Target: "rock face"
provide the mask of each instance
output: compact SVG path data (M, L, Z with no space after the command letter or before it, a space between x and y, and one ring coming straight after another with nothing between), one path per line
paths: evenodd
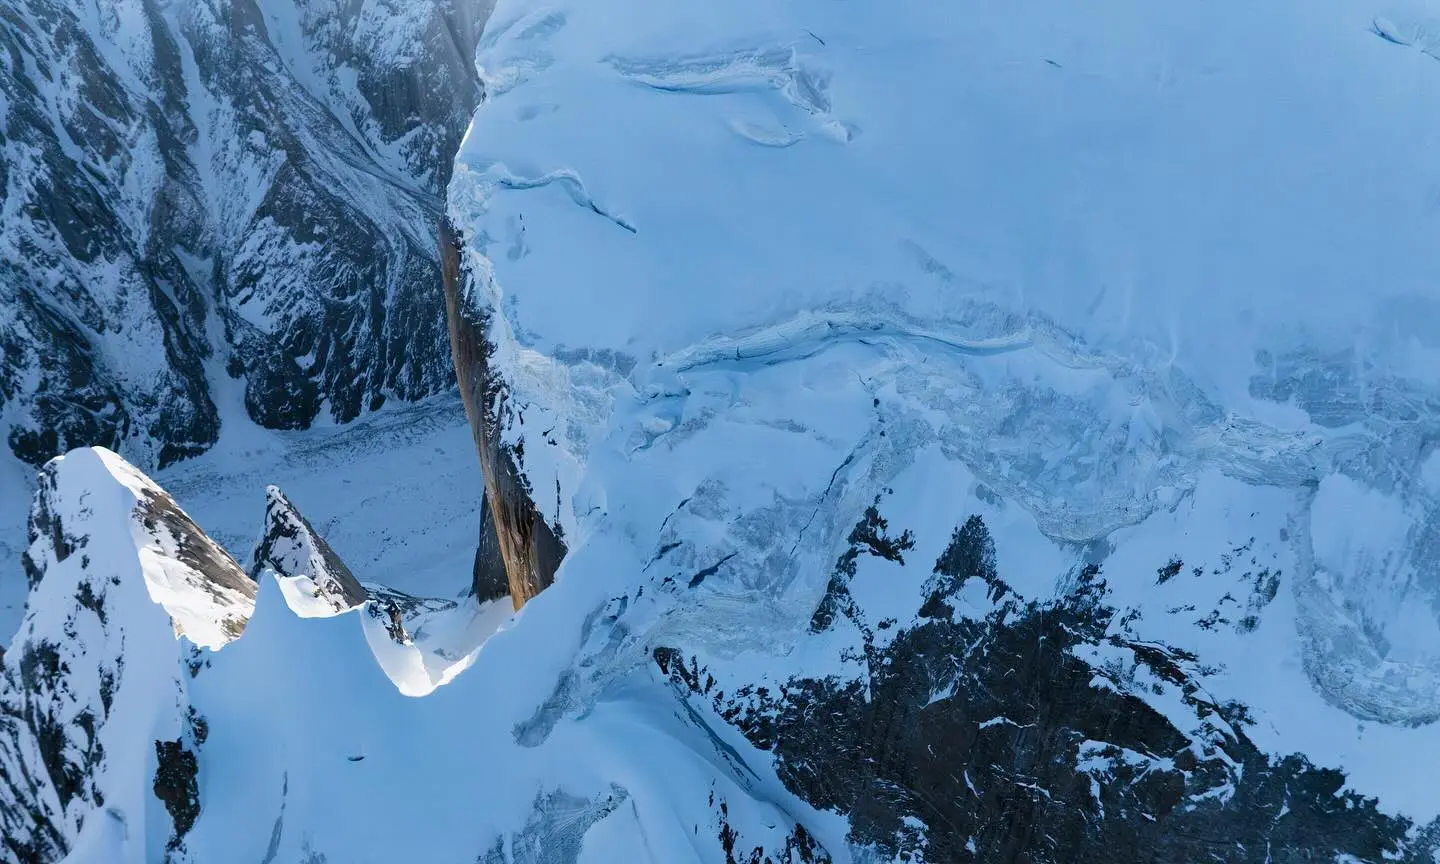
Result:
M254 605L255 585L229 556L202 533L162 490L114 454L97 448L74 451L45 465L32 511L26 563L33 585L22 627L4 656L0 686L0 863L48 864L81 847L95 860L119 860L104 851L114 838L145 834L150 791L160 796L172 818L167 853L183 853L183 839L201 806L195 781L196 751L205 739L205 722L190 709L186 692L190 651L177 637L182 633L198 644L216 649L240 634ZM157 775L148 776L147 751L158 755Z
M489 0L426 0L356 4L331 0L208 0L179 4L134 0L96 5L80 0L12 0L0 5L0 415L10 449L32 466L79 444L106 445L143 464L166 464L202 451L215 441L223 414L242 411L267 428L304 428L322 413L344 422L393 398L412 399L452 386L433 232L453 153L482 91L471 60Z
M367 598L366 591L344 563L279 488L270 485L266 491L265 529L254 551L251 573L257 581L268 571L276 576L291 608L303 617L322 617L342 613L363 604Z
M505 381L491 361L496 349L488 334L492 313L474 300L462 268L458 239L452 234L447 221L442 223L440 244L447 315L456 374L480 460L489 511L482 520L474 577L475 594L482 600L498 595L499 559L515 610L550 585L565 553L565 543L535 505L534 490L523 471L523 442L518 446L506 442L504 434L514 415Z
M1440 823L1417 833L1409 820L1381 812L1376 801L1346 790L1342 771L1317 767L1301 754L1273 758L1259 750L1246 733L1254 721L1240 702L1217 703L1205 688L1203 665L1189 652L1135 637L1121 611L1111 606L1101 568L1091 564L1073 575L1067 595L1037 603L1019 596L997 571L995 546L982 519L973 516L957 529L936 563L908 623L873 619L847 592L857 558L870 555L903 566L910 535L886 536L884 521L872 506L855 530L812 622L819 639L842 617L860 634L856 677L796 675L771 689L696 663L682 648L658 647L654 660L687 697L706 704L772 759L785 786L814 807L847 815L850 845L886 860L945 862L1221 861L1248 862L1430 860L1440 846Z

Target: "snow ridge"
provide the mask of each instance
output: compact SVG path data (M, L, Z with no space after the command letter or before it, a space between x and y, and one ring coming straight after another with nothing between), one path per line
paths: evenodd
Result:
M56 860L72 849L84 858L141 864L178 849L194 817L175 802L151 797L155 752L165 765L200 746L205 727L189 707L186 672L198 659L180 638L216 650L240 635L255 604L255 585L233 560L198 529L153 482L107 450L79 449L44 466L32 515L26 560L34 581L22 627L5 654L0 694L6 720L0 731L0 860L13 864ZM183 799L195 777L182 771L175 779ZM157 840L149 831L158 818L168 827Z

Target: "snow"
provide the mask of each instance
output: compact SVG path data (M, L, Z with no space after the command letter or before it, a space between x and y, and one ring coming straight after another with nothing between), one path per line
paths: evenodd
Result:
M192 643L215 650L237 637L253 607L253 589L247 593L216 582L217 574L200 570L191 562L198 549L214 545L204 535L188 536L179 532L184 529L161 520L157 526L150 523L148 506L157 498L168 497L162 489L114 453L103 448L81 448L60 459L59 487L78 496L78 509L102 505L88 503L96 498L103 502L102 517L129 509L128 525L148 596L170 615L176 635L184 634ZM229 569L237 579L248 581L236 562L221 550L216 549L218 564ZM124 555L124 547L118 550L96 550L95 555Z
M783 311L851 304L902 281L910 290L907 307L932 314L989 299L1065 321L1096 344L1245 376L1249 358L1232 346L1286 325L1295 306L1309 298L1302 324L1329 330L1372 319L1386 298L1426 293L1438 260L1421 227L1426 204L1414 186L1437 122L1417 109L1439 86L1372 33L1364 10L1340 4L1271 6L1259 13L1236 3L1185 10L1119 2L1099 16L1035 0L1005 15L952 16L920 3L903 3L884 12L808 3L673 7L632 28L626 2L604 7L547 4L542 23L504 24L532 12L526 3L500 4L480 63L489 77L534 65L529 81L503 90L473 127L454 190L482 196L455 208L490 207L494 224L523 209L532 255L498 265L504 291L518 298L526 327L543 344L604 346L662 354L719 332L736 332ZM496 168L533 178L561 171L581 179L603 209L620 211L642 232L636 240L552 192L488 191ZM858 128L848 145L818 135L784 151L757 147L729 130L732 117L762 111L797 131L842 121ZM604 291L570 292L577 260L607 275ZM513 105L558 102L565 109L518 122ZM927 269L966 287L971 299L925 286ZM1318 67L1300 60L1319 52L1329 59ZM561 241L568 255L538 254ZM636 140L653 158L633 158Z
M490 92L461 148L449 194L451 216L469 239L475 303L498 311L497 359L525 412L512 437L572 426L553 446L527 448L527 471L538 489L559 482L567 537L580 537L555 593L609 576L626 588L624 557L683 581L723 559L686 606L644 612L656 632L760 679L835 648L796 644L851 524L875 497L894 530L916 531L905 568L863 556L851 589L872 623L898 614L957 521L976 511L993 527L1003 575L1028 597L1044 597L1081 560L1101 561L1119 604L1144 609L1139 628L1225 669L1206 684L1257 709L1264 747L1346 767L1356 787L1420 819L1440 812L1440 800L1405 778L1402 754L1431 750L1440 652L1434 455L1434 325L1440 321L1440 252L1432 241L1440 119L1422 107L1440 97L1440 74L1413 47L1426 19L1419 4L1211 4L1184 8L1120 0L1099 13L1042 0L963 16L916 1L873 7L804 1L666 5L500 2L476 60ZM573 386L574 358L604 351L627 358ZM584 706L608 685L598 680L570 692ZM1159 586L1155 574L1174 558L1186 572ZM622 657L597 647L581 666ZM1272 600L1260 572L1269 567L1279 586Z
M301 432L272 432L238 420L226 425L221 441L208 453L156 473L156 478L211 536L246 562L264 525L267 485L279 486L362 582L370 581L422 597L456 597L468 589L479 525L478 510L483 488L474 446L458 397L451 393L411 405L395 404L345 426Z
M858 517L874 501L894 532L915 532L904 566L862 556L851 589L870 624L906 613L954 527L976 512L992 527L1001 576L1028 599L1053 597L1081 563L1100 562L1116 607L1141 611L1131 635L1196 652L1208 694L1248 704L1258 746L1345 769L1351 787L1421 821L1440 815L1440 795L1414 762L1440 745L1440 628L1436 624L1436 388L1430 379L1440 257L1433 240L1440 75L1415 46L1422 9L1398 3L1168 6L1116 0L1102 14L1044 0L963 16L910 0L879 7L805 0L708 4L502 0L477 61L490 90L457 159L450 214L467 239L475 302L497 310L497 361L525 415L507 435L525 436L528 479L555 502L571 550L555 584L517 614L466 600L481 487L468 430L453 397L377 413L346 427L280 434L228 428L214 451L157 478L219 543L245 551L261 521L265 485L281 485L362 581L456 607L406 619L407 642L387 630L376 588L362 609L313 617L296 585L265 578L245 636L217 651L185 690L211 727L203 752L203 815L185 844L196 861L463 860L545 839L584 860L721 861L711 790L752 846L782 838L798 815L845 862L844 818L812 812L782 788L768 757L660 678L653 648L676 645L738 681L777 682L792 674L852 676L853 626L811 638L807 622ZM114 827L97 818L74 864L122 859ZM1190 732L1195 714L1142 670L1136 691ZM989 601L973 591L958 598L960 615L984 615ZM146 564L163 603L170 570Z
M270 575L275 579L285 599L287 606L297 615L302 618L321 617L329 617L349 611L348 609L336 609L323 595L323 588L308 575L285 577L271 573Z
M78 729L76 722L87 714L96 731L94 741L71 742L64 751L67 760L95 759L94 770L76 766L93 778L93 790L62 807L57 798L43 799L76 849L72 860L140 864L162 856L164 837L154 838L149 817L158 806L149 789L154 767L154 740L179 738L184 710L183 662L188 650L172 628L172 620L203 640L211 630L196 615L216 611L216 597L197 583L189 586L201 599L186 597L181 583L156 587L156 568L184 574L188 565L163 557L166 550L136 528L143 495L155 487L108 451L81 449L51 463L53 471L45 493L51 513L75 547L64 555L47 534L37 539L29 552L46 574L31 594L23 623L8 652L14 655L45 643L53 645L66 672L63 682L22 694L56 716L60 730ZM36 745L21 735L18 753L34 761ZM36 760L24 770L47 777ZM104 814L86 812L104 800ZM79 598L84 594L98 599L87 607ZM54 789L44 784L40 788L53 797Z
M507 597L489 601L482 604L429 601L419 610L405 616L406 639L396 640L388 627L389 613L383 602L385 591L377 586L370 586L372 597L359 615L366 641L377 662L403 695L419 698L448 683L474 663L485 642L510 620L514 608ZM286 603L302 617L308 617L299 611L287 592ZM276 578L283 591L286 580Z

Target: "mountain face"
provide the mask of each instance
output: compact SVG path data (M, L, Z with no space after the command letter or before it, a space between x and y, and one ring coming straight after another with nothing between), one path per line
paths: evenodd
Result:
M468 667L497 623L498 613L515 607L502 592L493 596L476 595L472 590L459 600L415 596L377 582L361 583L330 545L276 486L266 489L265 527L254 551L251 572L259 582L274 580L290 612L301 618L329 618L358 610L365 639L377 663L402 694L415 697L427 695Z
M299 620L345 616L365 663L384 672L391 694L426 695L467 668L510 604L413 597L380 584L362 584L279 489L268 489L261 539L255 551L251 577L153 482L111 451L83 447L44 465L32 509L26 564L33 582L24 622L0 661L0 858L6 864L47 864L60 861L129 862L213 860L187 849L192 828L215 800L202 795L212 714L219 723L226 712L195 689L222 649L246 633L257 604L257 584L284 598L270 610ZM263 699L260 680L226 676L239 699Z
M441 257L447 315L456 375L484 478L485 499L471 587L476 597L486 599L508 593L516 610L551 584L564 555L563 526L559 524L559 482L555 512L548 520L537 505L537 495L524 470L524 442L507 437L518 418L508 384L497 363L497 347L492 338L493 313L475 301L468 272L462 269L460 244L446 221L441 234Z
M1185 8L1121 2L1094 16L1044 1L962 16L924 4L736 3L660 11L642 4L516 3L498 5L477 55L487 94L458 156L447 199L467 281L459 298L487 335L491 375L508 408L499 430L524 481L569 547L555 584L533 602L558 632L579 631L580 646L537 708L514 728L518 745L544 751L618 702L640 713L658 676L755 800L782 806L834 860L1430 860L1440 800L1410 782L1407 761L1435 742L1440 620L1433 536L1440 395L1433 382L1440 259L1429 235L1430 207L1410 191L1440 123L1411 114L1440 93L1427 12L1404 4ZM785 843L744 841L749 826L716 827L725 860L778 860ZM1364 263L1383 248L1384 277Z
M0 5L0 207L0 419L14 454L34 466L76 445L105 444L143 463L164 465L213 445L224 417L245 415L269 428L304 429L321 416L344 422L393 398L411 399L451 387L435 237L452 154L482 93L471 58L489 7L481 0L352 3L321 0L208 0L204 2L21 0Z
M45 465L32 511L26 565L34 581L25 619L3 659L0 706L0 860L17 864L57 861L72 850L94 855L103 838L146 830L146 808L165 812L167 844L176 849L196 818L196 749L205 739L205 724L188 703L185 668L193 658L179 637L215 649L240 636L255 605L256 586L232 558L212 542L159 487L108 450L79 450ZM146 804L153 788L156 805Z
M485 864L955 864L955 862L1433 862L1440 856L1440 790L1425 769L1440 750L1440 250L1430 189L1440 98L1434 30L1424 9L1387 1L1195 5L1113 0L1099 13L1049 0L965 11L930 2L501 0L474 47L482 91L446 187L438 282L465 416L382 413L306 453L319 430L285 437L287 451L227 474L207 455L161 473L175 497L105 450L80 449L44 466L30 522L27 623L4 655L0 679L0 849L3 864L435 861ZM189 83L258 75L211 113L228 118L298 93L265 86L315 56L302 101L368 90L315 46L405 44L439 6L230 7L219 31L197 25L213 7L159 7ZM332 183L307 186L304 171L257 189L256 256L287 251L278 214L303 195L427 208L315 137L295 138ZM487 515L472 522L431 481L468 435L478 450ZM323 379L273 367L286 396L265 403L285 426ZM230 126L246 133L207 140L207 165L291 128ZM206 305L250 388L242 327ZM260 536L247 574L211 537ZM353 121L366 153L391 132ZM324 257L339 235L316 233L304 252ZM464 533L426 531L425 520L461 524Z
M360 606L367 598L366 591L346 565L294 506L279 488L271 486L266 489L265 529L254 551L251 575L258 581L267 570L279 577L288 601L299 615L332 615Z

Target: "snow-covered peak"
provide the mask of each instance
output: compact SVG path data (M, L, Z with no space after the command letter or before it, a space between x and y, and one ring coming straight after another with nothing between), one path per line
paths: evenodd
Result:
M160 859L193 824L194 750L204 736L204 725L189 708L185 682L203 660L177 636L216 649L240 635L254 606L255 585L223 550L207 537L151 480L108 450L86 448L52 460L42 470L32 512L26 563L33 583L21 628L5 653L0 690L0 712L9 719L0 732L0 862L56 861L69 850L93 848L96 859L136 864ZM169 785L154 783L158 763L168 773Z
M413 697L424 696L452 680L472 664L484 642L508 618L511 603L465 597L459 600L414 596L379 583L361 583L346 564L277 486L267 486L265 530L254 551L252 572L259 581L273 578L288 609L300 618L330 618L359 610L352 622L362 629L374 660L401 693Z
M101 448L81 448L49 462L42 470L31 518L31 544L26 554L27 569L37 590L47 592L46 575L65 564L88 572L93 565L106 567L116 578L144 586L150 599L170 616L175 636L183 635L194 644L214 650L241 635L254 605L255 583L229 553L208 537L162 488L111 451ZM29 604L32 616L40 604L33 595Z
M273 572L292 610L302 617L326 617L342 613L363 604L367 596L366 591L345 564L278 487L272 485L266 488L265 529L254 551L252 573L258 581L266 571Z

